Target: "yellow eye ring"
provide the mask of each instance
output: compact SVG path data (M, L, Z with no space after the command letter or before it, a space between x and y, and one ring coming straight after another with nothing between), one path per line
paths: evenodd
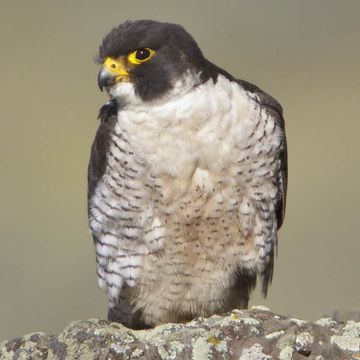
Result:
M130 63L138 65L149 60L155 55L155 51L149 48L143 48L135 50L128 55L128 60Z

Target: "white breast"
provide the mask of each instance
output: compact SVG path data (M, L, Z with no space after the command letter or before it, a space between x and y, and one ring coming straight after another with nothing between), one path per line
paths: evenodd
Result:
M119 130L126 133L129 139L133 144L138 156L146 162L154 176L167 174L174 177L178 176L187 177L191 175L195 166L211 169L219 169L227 163L234 144L238 144L247 133L246 129L250 127L255 113L254 105L245 91L240 88L237 84L220 75L215 85L212 79L190 91L186 95L175 96L162 102L147 103L143 105L135 104L119 111Z

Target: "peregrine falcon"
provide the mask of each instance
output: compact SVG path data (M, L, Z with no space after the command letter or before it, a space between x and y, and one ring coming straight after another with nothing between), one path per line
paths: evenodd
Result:
M287 154L282 107L275 99L254 85L236 78L207 60L190 34L179 25L148 20L125 21L107 34L100 45L97 60L102 65L97 79L100 90L107 89L110 99L100 110L99 117L101 121L92 146L88 174L88 212L90 228L94 239L99 287L107 293L109 304L108 318L132 328L145 328L168 322L184 322L199 316L208 316L238 308L247 308L250 293L256 283L257 275L262 281L262 289L264 296L272 279L274 258L277 242L277 233L284 219L287 179Z

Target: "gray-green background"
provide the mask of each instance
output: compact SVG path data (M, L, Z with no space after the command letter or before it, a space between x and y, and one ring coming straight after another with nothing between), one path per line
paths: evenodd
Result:
M97 125L97 110L107 97L97 89L96 79L98 68L92 61L103 35L124 19L148 18L180 23L194 36L209 59L238 77L253 82L269 92L281 102L285 111L289 152L289 180L287 212L284 226L280 232L279 253L275 268L274 280L266 301L256 291L251 304L264 303L274 311L307 319L314 319L335 309L360 309L359 271L360 249L359 240L360 110L360 0L338 0L156 1L38 0L34 1L0 0L0 209L0 340L36 330L55 333L71 320L106 316L106 296L97 289L94 253L87 226L86 207L86 170L90 147Z

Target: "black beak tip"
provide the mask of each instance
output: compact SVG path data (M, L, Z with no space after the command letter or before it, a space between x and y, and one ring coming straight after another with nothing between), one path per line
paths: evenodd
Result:
M106 84L103 77L101 76L101 72L99 72L97 80L98 84L98 86L101 92L102 92L104 87Z
M111 74L109 74L106 70L102 69L99 72L97 80L98 82L98 86L101 92L104 88L105 87L109 86L111 81L113 80Z

